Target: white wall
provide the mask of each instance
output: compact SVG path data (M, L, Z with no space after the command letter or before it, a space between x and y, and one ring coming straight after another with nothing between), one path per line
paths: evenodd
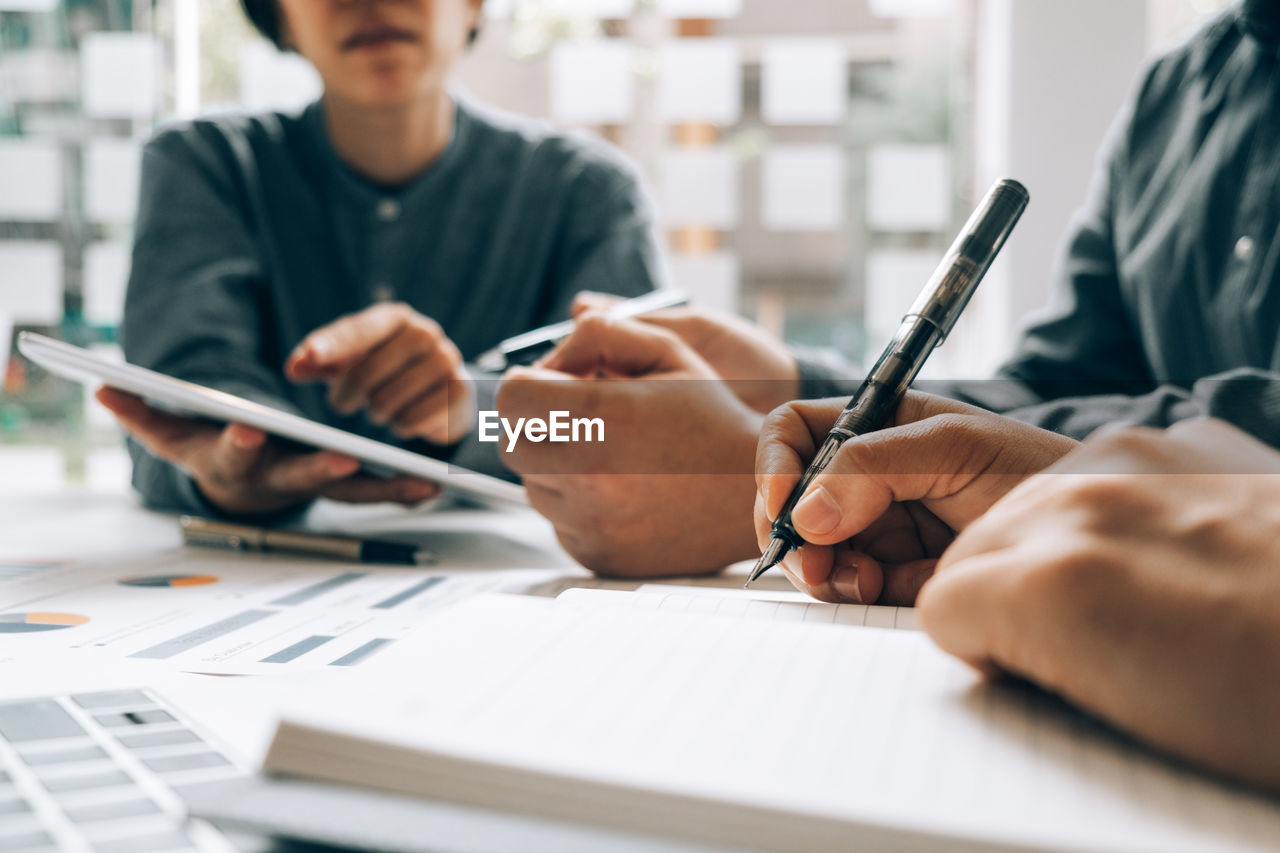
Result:
M1008 176L1022 181L1031 192L1032 202L1001 257L983 285L949 345L948 372L958 376L985 377L1011 349L1026 318L1047 302L1053 278L1053 263L1071 217L1083 202L1099 145L1135 81L1146 51L1147 5L1143 0L980 0L977 26L975 113L975 192L981 194L997 177Z

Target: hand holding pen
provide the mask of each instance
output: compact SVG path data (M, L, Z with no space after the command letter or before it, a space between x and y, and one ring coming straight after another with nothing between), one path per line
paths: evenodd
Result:
M789 494L773 522L764 553L750 574L749 584L805 542L792 524L792 513L818 477L830 467L847 440L881 429L888 424L909 386L934 348L947 336L1016 223L1030 198L1024 188L1013 180L999 181L987 194L905 317L895 336L817 448L808 467Z
M1079 445L1072 439L945 398L910 390L899 404L889 427L845 443L829 468L813 482L805 499L791 512L792 525L806 544L786 557L780 566L797 589L821 601L913 606L918 592L958 535L1030 475L1049 467ZM842 400L794 401L768 416L757 450L757 495L754 516L756 537L761 549L768 545L772 523L812 455L842 411Z

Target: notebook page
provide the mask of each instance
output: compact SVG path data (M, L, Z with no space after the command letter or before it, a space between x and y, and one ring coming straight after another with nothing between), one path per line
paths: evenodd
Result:
M558 601L585 606L619 606L772 620L851 625L883 628L918 629L914 608L818 602L802 593L688 587L647 583L633 592L578 588L565 590L557 597Z
M420 794L636 829L656 828L698 840L714 829L722 843L804 850L848 849L850 832L889 828L1050 849L1179 850L1262 850L1280 838L1280 811L1258 795L1232 793L1197 774L1165 764L1031 692L981 687L968 669L940 652L920 633L740 619L698 619L686 614L628 608L584 609L536 599L492 596L465 601L439 616L345 688L340 701L310 701L286 715L300 735L291 742L281 730L266 767L415 791ZM319 728L362 739L344 753L325 743L316 749L331 756L328 768L298 757L298 749ZM552 779L591 780L586 786Z

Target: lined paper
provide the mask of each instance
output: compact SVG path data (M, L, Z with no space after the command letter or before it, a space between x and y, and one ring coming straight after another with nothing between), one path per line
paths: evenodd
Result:
M720 619L636 608L585 608L543 599L489 596L460 603L371 664L365 680L346 686L342 703L305 696L287 716L266 760L267 769L384 787L460 802L757 849L848 850L854 837L869 848L938 849L943 837L961 840L947 849L966 849L1263 850L1280 838L1280 808L1262 796L1238 792L1152 756L1033 690L991 687L916 632L743 619Z
M557 597L560 601L585 606L617 606L771 620L848 625L895 629L919 630L913 608L874 605L836 604L816 601L804 594L736 589L695 588L650 584L642 586L633 592L579 588L566 590Z

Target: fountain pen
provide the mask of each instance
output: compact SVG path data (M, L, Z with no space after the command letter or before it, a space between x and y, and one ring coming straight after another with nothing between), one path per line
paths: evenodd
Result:
M902 321L897 332L836 421L816 455L789 496L771 529L769 544L751 572L747 587L804 542L791 523L791 512L816 478L829 466L846 440L880 429L888 423L897 405L933 350L946 338L1030 201L1028 192L1019 182L1003 178L988 191Z

